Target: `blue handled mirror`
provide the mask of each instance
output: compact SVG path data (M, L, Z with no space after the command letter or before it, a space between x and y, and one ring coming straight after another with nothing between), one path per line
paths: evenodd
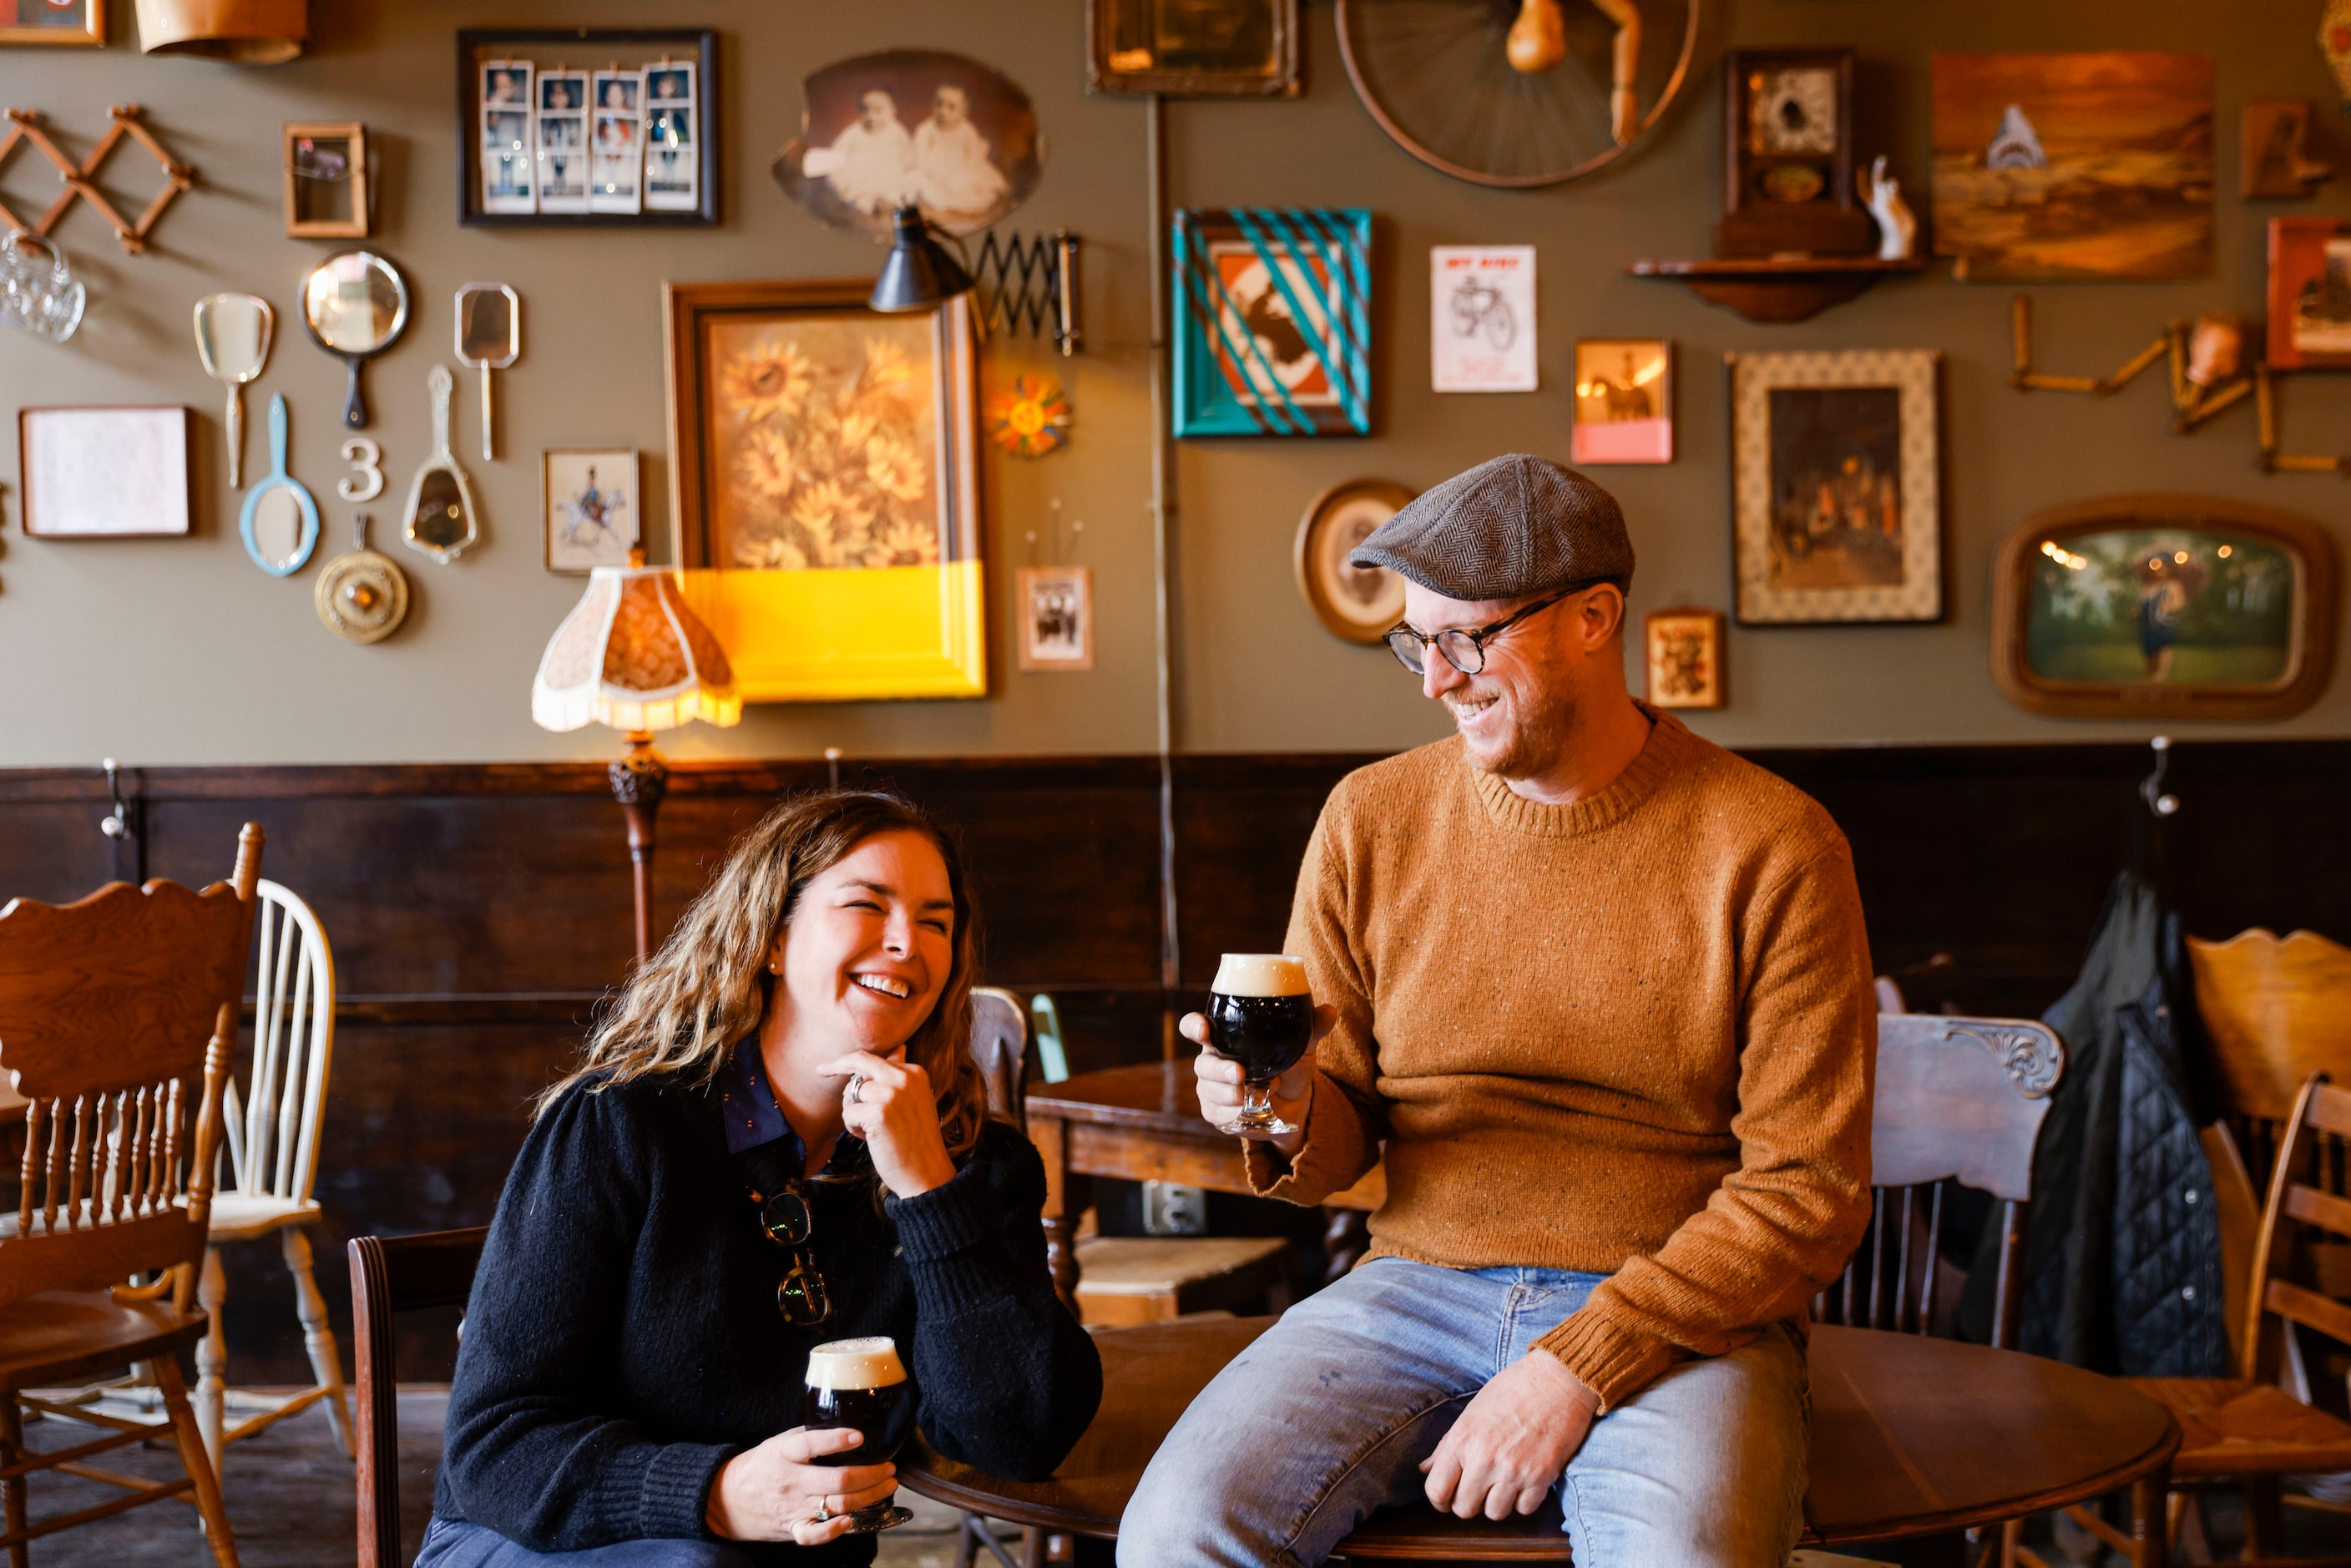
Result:
M301 569L310 558L319 533L319 509L311 493L287 473L287 406L283 394L273 395L270 407L270 437L272 470L246 494L238 527L245 549L256 565L274 576L286 577Z

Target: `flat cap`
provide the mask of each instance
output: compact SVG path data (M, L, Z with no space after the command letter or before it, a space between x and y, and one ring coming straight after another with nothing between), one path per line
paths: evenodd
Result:
M1617 501L1585 476L1538 456L1510 455L1490 459L1435 486L1408 503L1349 553L1354 567L1384 567L1446 598L1466 601L1505 599L1549 591L1573 582L1632 576L1635 559Z

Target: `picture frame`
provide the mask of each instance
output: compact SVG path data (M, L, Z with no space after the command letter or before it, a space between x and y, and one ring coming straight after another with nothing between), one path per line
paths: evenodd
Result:
M1871 350L1729 353L1733 466L1733 542L1736 621L1743 626L1932 622L1943 615L1938 351Z
M664 285L673 551L689 601L726 646L746 701L805 701L983 696L987 694L975 326L971 298L959 294L927 310L884 315L867 307L870 279ZM851 417L864 437L854 452L810 422Z
M456 33L458 217L463 225L716 225L719 221L721 103L717 32L714 28L467 28ZM538 89L550 78L564 85L588 77L592 102L543 103ZM667 71L683 89L653 106L645 97L648 75ZM634 83L622 103L607 106L601 99L607 77ZM603 171L611 188L590 190L572 161ZM506 68L508 101L490 103L492 71Z
M1218 0L1178 5L1166 0L1086 0L1087 89L1097 94L1156 94L1171 97L1297 97L1301 91L1298 0Z
M2003 697L2028 712L2052 716L2135 719L2275 719L2301 712L2317 700L2331 678L2339 610L2340 568L2330 536L2321 525L2294 513L2215 497L2127 493L2080 501L2034 513L2007 537L1995 558L1991 671Z
M1385 568L1360 569L1349 565L1346 557L1357 544L1414 498L1416 492L1399 484L1380 478L1356 478L1331 486L1312 498L1302 516L1293 543L1293 572L1300 593L1321 623L1337 638L1361 645L1377 645L1403 615L1405 579Z
M2351 368L2351 221L2319 217L2273 217L2268 224L2266 361L2272 371Z
M1499 392L1539 391L1536 272L1536 247L1531 246L1439 246L1430 249L1430 352L1432 390L1440 392Z
M1727 706L1727 685L1724 669L1725 618L1720 612L1680 606L1646 613L1643 622L1647 704L1660 709L1719 709Z
M22 407L17 413L22 531L28 538L57 540L189 536L193 531L194 497L192 463L193 414L183 405Z
M1672 343L1667 339L1578 339L1575 344L1574 424L1572 432L1571 461L1578 465L1667 464L1674 460L1674 388Z
M1371 434L1370 324L1372 219L1368 209L1181 209L1175 214L1173 256L1176 287L1174 434L1180 438L1224 435L1297 435Z
M0 0L0 46L81 47L102 47L108 41L107 0L79 0L79 4L58 9L37 0ZM26 22L28 13L35 19Z
M642 539L641 464L635 447L547 449L542 452L542 520L545 569L554 574L586 575L598 566L626 566L632 550Z
M1022 568L1016 572L1016 600L1019 612L1018 668L1029 673L1092 671L1095 666L1094 640L1095 613L1091 568L1082 566Z
M360 121L341 122L289 122L283 125L284 224L287 237L320 238L363 238L372 235L372 215L365 126Z

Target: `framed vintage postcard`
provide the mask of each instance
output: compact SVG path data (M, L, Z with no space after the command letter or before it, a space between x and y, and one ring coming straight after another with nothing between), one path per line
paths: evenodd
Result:
M1353 549L1414 497L1415 492L1389 480L1366 478L1345 481L1323 490L1308 506L1296 535L1293 554L1294 573L1301 595L1327 630L1346 642L1376 646L1403 616L1405 578L1386 568L1357 568L1347 559Z
M546 570L556 573L586 574L600 566L626 566L631 550L641 540L640 468L638 454L634 448L547 450L542 454L542 487Z
M0 0L0 45L68 46L102 47L107 41L107 0Z
M1575 400L1571 459L1577 465L1670 463L1675 455L1670 342L1654 339L1580 339L1575 345Z
M747 701L983 696L987 692L974 327L968 295L925 311L883 315L867 308L870 280L665 285L674 553L692 603L727 648Z
M1439 392L1533 392L1538 386L1534 246L1436 246L1431 249L1431 361L1433 390Z
M1370 286L1371 214L1366 209L1250 209L1180 210L1176 214L1173 260L1176 280L1174 434L1178 436L1370 434Z
M1725 618L1719 612L1677 607L1647 614L1644 619L1647 701L1655 707L1680 709L1717 709L1728 704L1724 668Z
M1843 350L1730 354L1736 613L1741 625L1935 622L1942 613L1938 355L1934 350Z
M63 539L189 535L194 509L189 440L193 416L183 405L24 408L18 411L23 532L29 538Z
M2331 675L2338 607L2339 568L2330 536L2317 522L2271 508L2199 495L2121 495L2075 503L2036 514L2009 536L1997 557L1993 583L1993 672L2002 695L2027 711L2055 716L2135 718L2276 718L2300 712L2317 699Z
M1089 90L1103 93L1155 93L1166 96L1296 96L1300 91L1298 0L1086 0L1087 77Z
M1026 568L1016 572L1016 594L1020 615L1018 667L1026 672L1092 670L1094 666L1094 610L1091 569L1081 566Z
M2273 371L2351 368L2351 223L2335 218L2294 218L2271 219L2268 233L2267 361Z
M349 238L368 237L372 231L364 124L354 122L293 122L283 125L284 200L285 234L289 237Z

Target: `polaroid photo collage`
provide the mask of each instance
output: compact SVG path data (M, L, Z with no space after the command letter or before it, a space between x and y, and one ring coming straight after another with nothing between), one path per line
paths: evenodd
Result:
M486 213L563 214L696 211L699 205L698 101L695 64L665 60L639 68L581 70L536 67L531 61L500 60L482 64L482 207Z

